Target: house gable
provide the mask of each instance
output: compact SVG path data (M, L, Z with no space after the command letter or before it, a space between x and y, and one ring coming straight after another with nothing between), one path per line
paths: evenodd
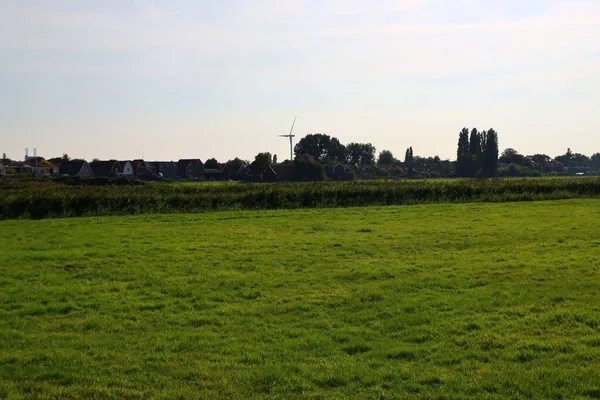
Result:
M78 175L83 176L94 176L94 174L91 168L87 162L84 162L81 167L80 171L79 171Z

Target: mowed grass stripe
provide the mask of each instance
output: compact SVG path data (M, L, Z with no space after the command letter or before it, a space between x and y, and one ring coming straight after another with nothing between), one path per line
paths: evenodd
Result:
M540 398L600 398L600 227L600 199L521 203L428 205L282 211L234 212L0 222L0 398Z

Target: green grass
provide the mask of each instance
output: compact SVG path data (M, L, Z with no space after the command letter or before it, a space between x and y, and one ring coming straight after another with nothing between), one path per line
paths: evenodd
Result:
M224 212L220 213L0 221L0 398L185 398L346 398L451 399L600 398L600 199L519 203L481 203L327 209Z

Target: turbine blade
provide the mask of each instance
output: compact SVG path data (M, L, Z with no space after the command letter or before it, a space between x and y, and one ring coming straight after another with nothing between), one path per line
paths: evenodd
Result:
M296 117L295 115L293 122L292 127L291 125L290 135L291 135L295 124L296 118Z

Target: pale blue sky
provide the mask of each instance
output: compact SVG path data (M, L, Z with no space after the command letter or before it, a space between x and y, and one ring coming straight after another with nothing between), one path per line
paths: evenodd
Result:
M501 149L512 146L524 154L542 152L556 157L568 148L589 155L600 150L600 1L594 0L375 0L307 0L303 1L249 0L198 1L194 0L0 0L0 151L20 160L26 147L50 158L64 153L85 158L154 159L204 158L253 158L256 153L267 150L283 159L289 154L288 142L276 135L287 132L294 116L298 116L295 134L326 133L346 142L372 142L378 150L388 149L401 158L409 145L419 155L454 159L458 133L463 126L498 130Z

